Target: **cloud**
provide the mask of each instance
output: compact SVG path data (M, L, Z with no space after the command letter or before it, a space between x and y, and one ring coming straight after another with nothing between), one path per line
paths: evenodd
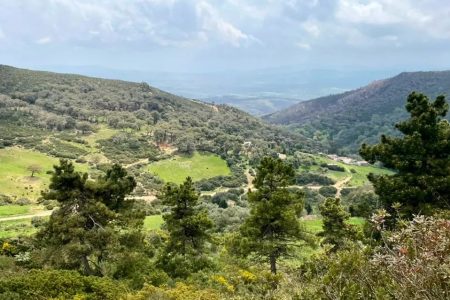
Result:
M232 0L33 0L15 0L11 1L0 1L0 36L2 53L20 53L31 56L43 50L41 45L52 43L63 55L71 56L75 47L84 51L87 60L95 54L108 59L106 52L110 52L111 64L117 63L116 54L125 57L140 54L150 61L161 60L160 64L167 62L177 66L180 61L193 60L191 65L204 64L208 68L213 61L228 67L231 62L243 68L251 63L259 68L259 64L344 64L372 64L376 66L386 61L406 64L406 59L420 56L427 52L434 60L450 58L450 54L443 53L450 47L450 4L447 0ZM298 52L312 50L308 54L308 61ZM61 59L64 64L68 59Z
M398 23L400 20L399 16L390 13L386 8L381 2L371 1L366 3L362 3L357 0L340 0L336 14L336 17L340 20L345 22L356 23L379 24L387 24Z
M239 29L230 23L221 18L217 12L209 3L203 1L198 3L196 7L198 16L201 20L203 30L217 34L220 38L223 41L237 47L241 46L241 43L252 39L250 36L244 33Z
M302 28L309 34L314 37L318 37L320 34L320 29L318 25L315 21L311 20L309 20L307 21L302 23Z
M41 38L37 40L36 39L36 43L42 45L51 43L52 41L51 37L47 36Z
M309 43L301 42L297 42L295 45L299 48L303 49L304 50L311 50L311 45Z

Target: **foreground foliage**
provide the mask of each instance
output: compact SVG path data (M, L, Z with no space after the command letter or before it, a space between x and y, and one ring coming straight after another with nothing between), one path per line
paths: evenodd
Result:
M408 98L406 108L410 114L410 118L403 122L397 123L396 128L404 135L400 137L388 137L383 135L379 144L372 146L362 145L360 152L362 157L372 163L380 161L387 167L398 171L393 175L370 175L369 178L386 209L392 216L396 213L392 207L394 203L402 203L402 212L409 217L418 213L430 214L435 209L449 209L450 197L450 125L448 121L443 119L448 111L448 106L443 95L439 97L432 103L424 94L411 93Z
M114 166L95 182L88 180L88 175L76 172L72 163L61 159L60 166L55 166L48 192L43 193L43 197L48 200L54 200L58 202L59 208L53 212L48 223L39 231L36 237L36 245L39 249L35 254L42 259L42 265L50 265L58 268L78 270L87 275L106 275L108 268L105 263L113 263L126 249L127 255L141 246L143 237L140 231L143 224L144 215L133 208L134 202L125 198L134 188L136 184L133 178L127 175L126 171L118 165Z
M280 160L267 157L263 159L257 170L257 174L253 184L257 190L249 192L248 199L251 208L250 215L244 223L240 231L243 238L241 247L243 252L247 254L253 253L270 262L270 269L272 273L277 274L277 260L281 257L286 256L294 245L300 241L304 241L311 242L300 225L299 218L304 208L303 194L299 192L292 192L287 188L295 179L295 173L291 165L287 165Z

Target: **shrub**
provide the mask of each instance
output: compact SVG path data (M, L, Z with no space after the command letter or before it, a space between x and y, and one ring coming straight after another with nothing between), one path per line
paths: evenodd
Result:
M337 192L337 188L333 186L324 186L320 188L319 191L320 194L325 197L335 197Z
M31 204L31 201L27 198L21 198L17 200L16 199L15 204L22 206Z
M297 175L296 180L299 185L315 184L318 185L331 185L335 183L336 182L332 179L328 177L321 175L309 173L305 173Z
M51 298L66 299L81 298L104 300L111 299L119 299L127 290L124 285L116 281L110 279L91 276L83 276L74 271L52 270L32 270L28 272L16 274L0 279L0 298L9 299L47 299Z

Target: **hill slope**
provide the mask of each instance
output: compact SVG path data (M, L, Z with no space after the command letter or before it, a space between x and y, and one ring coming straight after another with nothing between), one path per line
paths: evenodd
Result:
M298 145L302 140L302 147L307 148L313 145L306 140L263 122L237 109L224 105L212 105L176 96L149 86L145 83L136 83L87 77L83 76L24 70L0 65L0 107L2 115L3 128L13 125L27 126L39 136L38 131L63 132L69 130L90 131L92 126L103 124L113 129L121 130L124 136L133 132L145 133L149 144L158 145L170 145L189 152L193 149L212 152L228 157L233 150L238 150L244 141L250 141L255 145L268 149L276 145L287 149ZM9 145L11 143L20 144L16 135L21 133L19 128L8 136L4 134L1 138ZM136 160L144 154L139 152L137 143L130 148L135 148ZM123 157L124 162L130 162L131 158ZM122 147L125 142L121 139Z
M355 153L362 142L372 143L377 141L380 132L394 134L393 124L406 116L404 108L408 94L414 91L422 92L432 98L442 94L450 95L450 71L441 71L439 72L417 72L403 73L391 78L374 82L367 86L340 94L323 97L308 101L302 102L283 110L264 117L269 122L287 125L308 136L319 140L333 152L350 153Z
M197 180L205 180L223 176L237 187L245 183L244 170L247 158L254 163L261 156L281 152L292 153L296 150L316 150L316 143L295 133L290 133L280 127L264 123L259 119L228 105L215 105L176 96L152 87L147 84L103 79L74 75L25 70L0 65L0 158L13 151L17 154L17 160L10 160L10 169L17 169L15 174L0 164L0 171L9 187L0 186L0 193L18 197L35 197L48 182L49 165L21 157L20 152L24 147L30 154L44 156L45 161L56 162L58 157L77 161L79 169L90 172L92 176L97 176L106 169L108 164L118 162L127 168L138 180L139 194L147 195L161 186L163 177L158 177L158 172L151 171L148 167L158 161L170 162L181 155L184 164L193 163L193 168L204 167ZM28 164L38 164L42 171L34 178L29 178ZM208 162L208 155L204 152L217 154L212 162ZM221 168L215 171L213 163L220 164ZM216 180L215 186L219 186L225 179ZM201 167L198 161L206 161ZM177 172L172 168L169 172Z

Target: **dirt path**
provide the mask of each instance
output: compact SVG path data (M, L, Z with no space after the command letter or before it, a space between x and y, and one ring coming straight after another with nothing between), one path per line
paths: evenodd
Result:
M47 211L42 211L32 214L25 215L21 215L6 217L0 218L0 222L7 221L19 220L24 219L30 219L34 217L41 217L50 216L52 212L51 210L45 210Z
M250 190L254 189L254 185L253 183L254 177L250 174L250 170L248 167L245 172L245 174L247 178L248 186L247 185L247 190L250 189Z
M130 164L123 166L127 169L133 166L140 164L148 164L149 162L149 160L147 159L142 159L140 160L139 160Z
M340 198L341 194L341 192L344 187L352 178L351 174L349 177L347 177L344 179L335 183L334 186L337 189L336 198Z

